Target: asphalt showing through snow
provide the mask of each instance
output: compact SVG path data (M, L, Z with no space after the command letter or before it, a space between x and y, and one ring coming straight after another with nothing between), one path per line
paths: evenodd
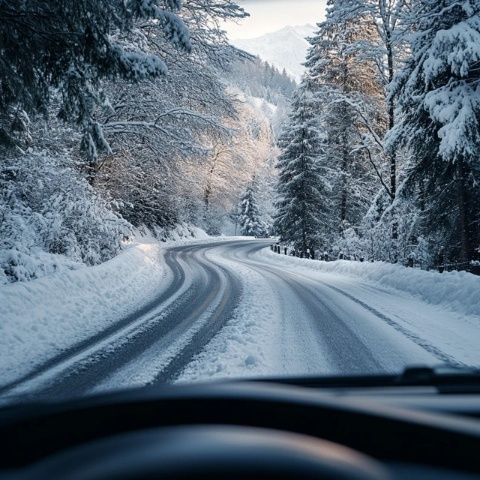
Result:
M161 295L134 314L122 319L103 332L49 360L24 377L0 389L0 395L7 395L12 392L28 392L35 397L61 398L81 395L91 391L126 368L135 368L136 361L146 354L161 356L165 350L170 352L159 365L152 383L170 382L176 379L195 356L207 348L209 343L231 319L243 298L244 290L240 266L258 272L267 284L277 291L281 311L287 312L285 323L284 363L296 358L310 366L307 371L314 371L326 362L338 372L361 373L384 371L382 362L385 352L397 348L377 329L364 325L351 315L342 313L342 301L351 302L357 300L338 288L289 271L266 260L261 262L257 253L270 242L264 240L243 240L170 247L165 256L166 264L172 272L172 282ZM386 324L390 320L367 305L357 301L356 307ZM442 352L427 349L426 353L442 362ZM219 254L229 262L215 261ZM208 256L213 249L217 249L216 256Z

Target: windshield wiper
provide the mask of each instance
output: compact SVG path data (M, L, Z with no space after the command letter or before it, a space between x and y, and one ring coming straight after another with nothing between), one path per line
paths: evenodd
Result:
M425 366L410 366L399 374L381 374L346 376L300 377L282 377L262 379L256 379L262 382L270 382L314 388L345 388L400 387L417 386L434 387L443 393L473 393L480 392L480 368L456 367L445 365L435 367Z
M467 380L480 382L480 369L471 367L455 367L448 365L442 365L434 367L424 366L415 366L407 367L398 378L398 382L403 383L408 383L417 382L430 384L433 383L446 383L453 382L455 383Z

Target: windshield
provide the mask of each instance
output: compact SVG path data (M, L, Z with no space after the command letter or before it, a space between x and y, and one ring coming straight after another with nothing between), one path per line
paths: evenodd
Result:
M9 0L0 6L0 49L0 399L13 402L25 396L57 399L141 386L231 378L370 375L400 372L409 365L480 367L480 49L479 2L379 0L169 0L92 2L83 0L29 2Z

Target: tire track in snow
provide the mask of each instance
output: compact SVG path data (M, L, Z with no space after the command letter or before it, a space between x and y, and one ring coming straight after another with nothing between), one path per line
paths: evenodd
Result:
M189 245L171 248L167 251L165 260L173 275L172 283L158 298L144 306L139 311L116 323L110 328L50 360L23 378L3 388L3 393L26 393L33 397L37 396L50 398L54 397L77 396L89 391L113 373L127 364L163 337L176 331L179 337L198 320L199 312L205 310L215 297L211 292L218 292L222 286L219 273L204 257L205 251L217 244ZM234 307L232 301L223 303L222 316L217 312L216 320L210 324L210 328L197 335L196 340L208 342L208 336L220 328L228 316L227 310ZM190 347L181 357L186 361L198 351ZM191 278L187 278L186 270L192 270ZM189 309L193 309L196 315L188 315ZM231 297L238 302L239 295L237 294ZM173 365L180 367L178 360ZM229 283L224 281L223 287Z
M303 373L313 365L316 373L324 369L348 372L382 372L386 371L378 360L345 321L336 314L320 296L318 292L308 284L312 283L311 279L268 265L257 262L251 258L254 254L265 246L256 246L246 251L245 259L239 256L241 250L236 252L235 259L240 263L258 272L264 276L271 276L279 285L279 297L286 301L285 292L293 292L295 300L290 297L287 302L296 305L297 315L290 315L284 322L294 322L299 338L304 330L311 332L310 345L306 345L302 342L304 348L308 348L308 352L301 352L308 355L310 364L302 365ZM301 306L303 315L300 314L299 307ZM284 325L291 329L293 325Z
M454 358L435 346L427 342L383 313L347 292L326 282L297 273L282 269L282 267L265 263L269 267L273 269L288 273L289 275L293 275L311 282L316 282L341 295L347 298L371 313L414 343L435 357L441 362L451 365L462 367L467 367L468 365ZM259 248L249 253L249 260L255 263L262 264L259 260L251 257L261 249ZM386 293L391 294L391 292Z
M11 390L42 375L51 370L73 359L77 356L113 336L137 322L148 314L155 310L173 295L181 286L185 281L185 274L175 259L172 251L168 251L165 256L165 261L167 265L171 270L172 276L172 280L169 286L161 295L145 305L138 310L113 324L101 332L77 344L44 362L36 367L27 374L7 384L0 386L0 395L7 393Z
M440 360L441 362L460 367L468 367L467 365L450 356L438 348L426 342L407 329L403 327L394 320L362 301L350 294L337 287L331 285L327 283L318 281L319 283L323 283L326 287L348 298L365 309L369 311L409 339Z
M180 351L171 360L157 375L152 383L162 383L174 381L195 356L199 354L227 323L233 314L241 296L242 288L241 282L236 276L231 274L224 270L222 275L225 287L224 291L218 304L210 315L206 323L197 331L193 335L189 343ZM199 314L203 313L208 307L210 303L208 297L198 309ZM218 270L223 270L220 266Z

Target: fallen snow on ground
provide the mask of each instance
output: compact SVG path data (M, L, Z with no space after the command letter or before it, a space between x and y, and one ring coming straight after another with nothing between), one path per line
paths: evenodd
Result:
M7 383L25 374L35 366L77 343L96 334L120 319L133 312L156 295L168 284L168 274L163 265L163 252L158 242L132 245L115 258L98 266L58 272L32 281L10 284L0 287L0 375L1 383Z
M312 279L328 287L331 292L330 301L335 301L340 305L356 304L363 311L368 310L398 331L439 358L438 363L449 362L457 365L480 366L480 300L478 296L480 291L480 277L466 272L429 272L381 262L371 263L348 261L327 262L295 258L273 253L268 249L263 249L254 256L258 261L267 263Z
M180 382L219 378L261 375L281 371L281 351L279 347L282 317L278 302L271 287L266 283L261 275L226 257L225 253L228 243L235 237L223 237L200 242L204 245L209 245L206 257L224 279L223 286L207 308L201 312L194 323L186 330L172 331L148 348L131 362L98 384L93 391L98 392L149 384L156 381L157 376L179 352L191 342L193 337L203 326L221 302L225 291L228 293L230 287L223 274L223 268L234 272L242 280L242 295L232 317L209 343L182 372L179 378ZM186 290L192 286L189 278L192 274L187 268L186 282L182 288ZM228 241L219 243L222 239Z
M179 383L210 379L216 379L232 377L249 377L265 375L269 375L281 369L281 352L279 348L282 324L282 314L275 293L262 275L242 265L223 256L222 247L208 251L207 257L216 263L234 271L242 280L243 289L242 296L233 316L222 330L217 334L203 351L194 358L178 378Z
M144 242L145 240L154 242L159 241L166 247L173 246L180 246L200 244L211 244L223 241L238 240L251 240L251 237L239 236L210 236L201 228L186 224L179 224L173 229L156 229L152 231L145 228L137 231L137 237L140 242Z
M314 271L325 273L329 273L358 278L408 293L425 302L434 305L439 305L451 311L464 314L480 316L480 276L476 276L467 272L445 272L441 274L434 271L426 271L414 268L409 268L384 262L364 262L340 260L332 262L315 261L276 254L269 250L265 249L260 254L279 264L309 272Z
M74 270L60 270L44 277L26 282L0 285L0 386L22 377L38 366L75 345L99 333L129 315L134 313L160 295L171 283L171 272L164 263L165 248L197 243L208 244L231 239L228 237L210 237L201 229L183 226L169 232L168 241L160 242L149 232L139 233L130 246L110 261L92 267L80 266ZM238 240L243 237L231 237Z
M0 377L2 385L13 381L70 347L91 337L138 310L162 293L171 283L171 274L164 262L164 249L187 244L215 244L206 253L207 259L238 276L242 283L242 297L231 319L182 372L179 382L203 379L280 374L337 372L339 366L331 363L328 345L322 346L329 336L320 334L317 323L328 310L341 319L375 357L384 368L418 362L451 362L460 365L480 365L480 302L477 298L480 287L480 278L464 272L443 273L427 272L389 264L342 261L328 263L282 256L263 248L250 255L238 249L229 250L228 240L238 240L244 237L199 238L205 234L191 231L187 240L184 235L164 243L144 236L113 259L101 265L60 272L32 281L0 286ZM166 350L139 370L119 374L129 385L134 378L141 383L148 383L157 373L159 363L175 354L177 344L188 342L190 337L172 339L172 345L156 345ZM317 297L304 296L302 288L311 290ZM303 305L303 298L310 298L310 304Z
M158 227L153 229L149 229L146 227L139 228L135 233L135 237L140 241L144 241L145 239L149 239L153 241L159 241L165 244L170 244L182 241L190 242L192 241L207 240L214 237L210 237L205 231L198 227L189 224L181 223L172 228L162 228Z

